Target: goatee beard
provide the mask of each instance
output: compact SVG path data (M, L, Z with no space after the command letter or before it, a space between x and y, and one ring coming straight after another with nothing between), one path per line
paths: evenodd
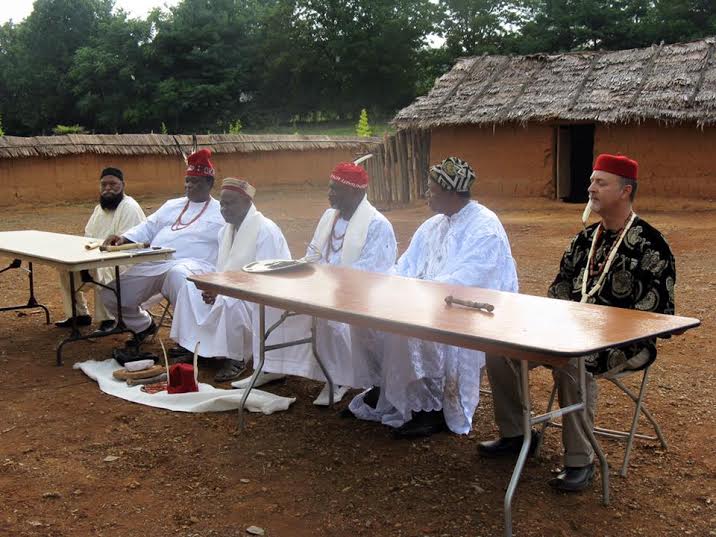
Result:
M120 192L122 193L103 196L101 194L99 201L100 205L103 210L112 211L116 209L121 202L124 196L124 192Z

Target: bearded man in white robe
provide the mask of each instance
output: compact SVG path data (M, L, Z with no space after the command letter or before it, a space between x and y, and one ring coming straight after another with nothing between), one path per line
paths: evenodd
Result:
M219 246L218 235L224 224L219 202L210 195L214 182L215 169L210 160L211 153L210 149L201 149L188 157L188 165L185 177L185 197L167 201L143 223L132 228L120 236L114 234L105 240L105 245L120 245L130 243L146 243L175 250L174 259L136 264L121 274L122 312L125 325L135 333L134 343L139 343L158 329L148 312L140 306L154 295L161 293L174 306L188 275L212 272L215 267ZM109 289L103 289L100 295L109 312L116 316L117 302L115 293Z
M394 428L394 437L403 438L425 436L447 429L458 434L467 434L471 429L473 415L478 404L481 370L486 359L483 352L381 332L377 338L373 361L365 367L374 368L376 362L380 370L380 384L354 398L344 415L351 414L362 419L377 421ZM436 214L421 225L415 233L407 250L400 258L393 273L405 277L512 292L518 291L517 274L508 238L497 216L484 206L470 199L470 188L476 177L471 167L459 158L451 157L432 167L429 174L428 205Z
M339 163L330 174L328 198L331 207L325 211L319 222L307 251L306 258L322 263L344 266L372 272L385 272L393 266L396 258L397 246L392 224L367 200L366 191L369 180L368 174L363 167L350 163ZM353 342L351 326L340 322L318 319L316 337L318 353L334 383L334 401L339 401L350 387L364 388L372 385L374 377L366 372L364 368L354 369L353 351L360 352L360 347ZM290 374L326 382L326 378L312 353L310 344L284 350L267 352L264 372L257 380L257 386ZM300 316L286 320L290 332L300 334L295 339L308 336L310 328L310 318ZM327 383L313 404L324 406L329 404L329 388ZM233 384L240 388L248 386L248 378ZM362 337L367 333L354 331L353 339Z
M252 354L253 321L255 305L241 300L198 289L192 282L187 281L179 293L175 307L170 337L183 348L192 351L198 342L201 356L213 358L223 362L215 377L216 382L226 382L237 378L244 369L245 360ZM239 271L250 262L271 259L290 259L291 255L283 234L277 225L258 211L253 203L255 188L243 179L227 178L223 180L220 198L221 212L226 222L220 233L218 258L216 272Z
M125 182L123 173L119 168L107 167L100 173L100 198L85 227L85 237L103 240L110 235L119 235L146 220L145 214L137 202L125 192ZM92 321L84 294L80 289L81 284L79 273L60 273L60 286L66 318L54 324L59 327L66 328L72 327L72 306L69 274L75 280L76 320L76 326L89 326ZM116 322L104 306L97 288L94 287L94 319L99 322L99 331L109 331ZM110 266L89 271L92 280L101 284L107 284L115 278L115 271Z

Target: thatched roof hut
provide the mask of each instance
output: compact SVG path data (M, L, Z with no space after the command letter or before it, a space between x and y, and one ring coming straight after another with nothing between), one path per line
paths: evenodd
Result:
M581 52L554 55L540 54L525 56L483 56L460 59L453 69L440 78L430 92L399 112L393 122L400 128L413 127L430 128L435 126L469 124L496 124L508 122L549 121L590 121L604 123L620 123L649 120L668 122L694 122L700 126L716 124L716 37L693 42L619 51Z
M652 192L716 197L716 163L714 155L716 116L716 38L712 37L692 42L627 50L517 56L488 55L460 59L450 71L438 79L430 92L399 112L392 121L400 129L429 129L432 134L431 160L437 160L446 154L465 147L463 154L474 159L478 167L486 168L493 187L505 182L499 175L501 167L490 163L496 159L515 160L515 151L529 153L520 157L523 167L513 170L520 187L500 186L500 192L569 197L583 190L584 178L576 185L571 175L585 175L594 154L605 151L616 151L641 158L642 170L650 174L681 146L690 153L686 170L682 163L662 172L670 175L649 184L656 185ZM699 186L690 189L682 183L672 189L664 182L667 178L696 180ZM491 155L479 148L491 147Z

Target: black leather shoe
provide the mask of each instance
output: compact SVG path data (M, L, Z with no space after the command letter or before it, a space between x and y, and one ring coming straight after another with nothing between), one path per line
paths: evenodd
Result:
M480 442L478 445L478 451L480 455L490 457L517 457L521 450L524 436L519 436L506 438L502 437L494 440ZM536 448L539 436L536 431L532 431L532 437L528 455L531 456L534 452Z
M75 317L76 322L76 326L87 326L91 325L92 321L91 316L87 315L79 315ZM72 328L72 319L71 317L61 321L55 322L55 326L62 328Z
M442 411L433 411L429 412L422 411L413 413L412 419L400 427L392 430L393 437L397 439L409 439L425 437L447 430L447 426Z
M130 348L136 348L140 346L143 341L158 331L158 326L152 321L148 328L142 331L137 333L134 337L126 341L125 347Z
M101 321L100 326L99 324L98 331L101 332L106 332L110 331L114 328L116 323L114 320L110 319L106 319L106 320Z
M549 485L558 490L569 492L578 492L584 490L591 484L595 473L594 464L581 467L566 467L554 478L548 481Z

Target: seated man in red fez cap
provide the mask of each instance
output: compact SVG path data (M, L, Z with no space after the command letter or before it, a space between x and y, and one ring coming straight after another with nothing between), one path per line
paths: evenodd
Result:
M590 197L584 220L592 210L601 217L601 221L586 228L574 237L562 258L559 271L547 293L552 298L669 314L674 314L675 261L669 246L662 235L633 211L632 204L636 195L638 163L626 157L603 154L597 157L588 190ZM515 371L504 358L487 356L487 368L493 394L495 417L500 433L500 439L480 443L479 452L487 456L516 456L522 445L522 411L518 393L518 381ZM625 370L640 370L651 364L656 358L655 339L623 347L609 349L586 357L587 379L588 426L593 427L597 390L595 377L615 374ZM549 484L562 491L581 491L592 482L594 472L592 447L578 425L576 413L571 413L563 417L564 470ZM577 359L573 359L568 367L552 370L561 408L580 402L577 391Z
M340 163L332 170L329 181L328 201L332 207L325 211L319 222L306 254L307 258L322 263L346 266L372 272L386 272L395 264L397 246L393 228L385 216L371 205L366 194L369 178L365 168L352 163ZM362 347L353 344L351 327L344 323L319 319L317 327L318 351L334 382L334 400L339 401L347 391L348 387L363 388L371 385L371 379L355 364L362 361L357 355ZM310 346L302 346L285 355L274 353L267 354L264 369L265 373L258 379L258 385L280 378L288 374L324 381L325 377L311 352ZM324 406L329 405L329 390L327 383L313 404ZM305 317L290 319L288 324L294 329L302 322L304 333L311 329ZM241 389L249 382L242 380L232 384Z
M214 271L219 248L219 233L224 224L219 202L210 195L214 182L215 169L210 159L211 149L202 149L189 156L184 181L186 197L169 200L165 203L144 222L133 227L120 236L112 235L105 240L106 245L119 245L129 243L143 243L176 249L172 260L142 263L133 266L121 275L122 309L124 322L136 335L135 343L154 333L157 327L141 305L159 292L173 304L188 275ZM114 292L108 289L102 289L101 297L109 312L116 316L117 302Z

